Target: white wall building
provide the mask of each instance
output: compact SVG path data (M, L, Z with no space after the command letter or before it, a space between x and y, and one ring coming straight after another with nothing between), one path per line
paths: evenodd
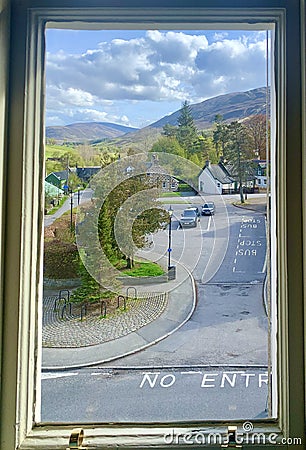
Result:
M198 179L198 188L200 192L207 194L219 194L230 193L234 191L235 187L235 182L227 170L221 162L217 164L212 164L207 160L204 167L200 173Z

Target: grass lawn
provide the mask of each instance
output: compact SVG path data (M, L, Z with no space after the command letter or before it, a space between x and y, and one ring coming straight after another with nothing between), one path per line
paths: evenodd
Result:
M165 192L161 194L161 198L164 197L180 197L181 195L181 193L177 192Z
M149 276L151 277L163 275L165 273L163 269L157 264L152 262L135 262L134 268L130 269L126 269L122 271L123 274L134 277L138 277Z

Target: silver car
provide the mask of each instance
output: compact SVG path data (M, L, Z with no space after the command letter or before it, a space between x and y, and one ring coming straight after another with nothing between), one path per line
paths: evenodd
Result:
M179 221L179 224L180 228L185 227L197 227L198 219L199 221L197 212L195 208L190 208L185 210L184 210Z

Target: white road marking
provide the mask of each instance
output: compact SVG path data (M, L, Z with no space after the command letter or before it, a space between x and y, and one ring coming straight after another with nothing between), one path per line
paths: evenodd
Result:
M63 372L48 372L44 373L44 371L41 375L41 378L42 380L47 379L53 379L57 378L66 377L76 376L80 373L76 372L67 373Z
M263 266L261 273L265 273L266 272L267 260L267 251L265 254L265 258Z
M202 229L201 227L201 230L204 234L205 233L209 231L212 218L212 216L209 216L208 221L207 227L206 229Z
M89 375L94 376L98 376L111 377L113 374L110 372L93 372Z

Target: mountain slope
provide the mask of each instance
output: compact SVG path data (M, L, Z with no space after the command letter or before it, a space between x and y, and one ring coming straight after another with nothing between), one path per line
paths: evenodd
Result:
M190 105L195 124L199 130L204 130L212 127L217 114L222 115L224 120L228 122L236 120L241 120L256 114L265 114L266 110L266 88L263 87L244 92L239 92L221 95L204 101L197 104ZM138 151L147 151L160 136L162 132L162 129L165 124L176 125L180 112L179 110L172 114L164 117L148 126L139 130L130 133L111 141L114 145L123 149L132 148Z
M103 139L112 139L137 130L136 128L127 127L117 124L105 122L89 122L85 123L75 123L64 126L50 126L46 127L46 137L55 139L57 141L82 142Z
M222 114L224 121L230 121L243 119L252 115L259 114L265 114L266 96L266 88L258 88L244 92L239 92L221 95L190 106L195 123L199 129L203 129L211 127L217 114ZM165 124L176 125L180 113L178 111L157 121L149 126L155 128L162 128Z
M136 149L146 152L159 137L165 124L176 125L180 113L179 110L172 114L164 117L148 126L141 129L133 128L111 123L100 122L80 123L76 123L65 126L55 126L46 128L46 138L53 138L59 142L82 142L106 139L112 144L118 147L127 148L131 146ZM190 106L196 126L200 130L211 128L217 114L222 115L225 121L241 120L256 114L265 114L266 102L266 88L263 87L244 92L237 92L218 96Z

